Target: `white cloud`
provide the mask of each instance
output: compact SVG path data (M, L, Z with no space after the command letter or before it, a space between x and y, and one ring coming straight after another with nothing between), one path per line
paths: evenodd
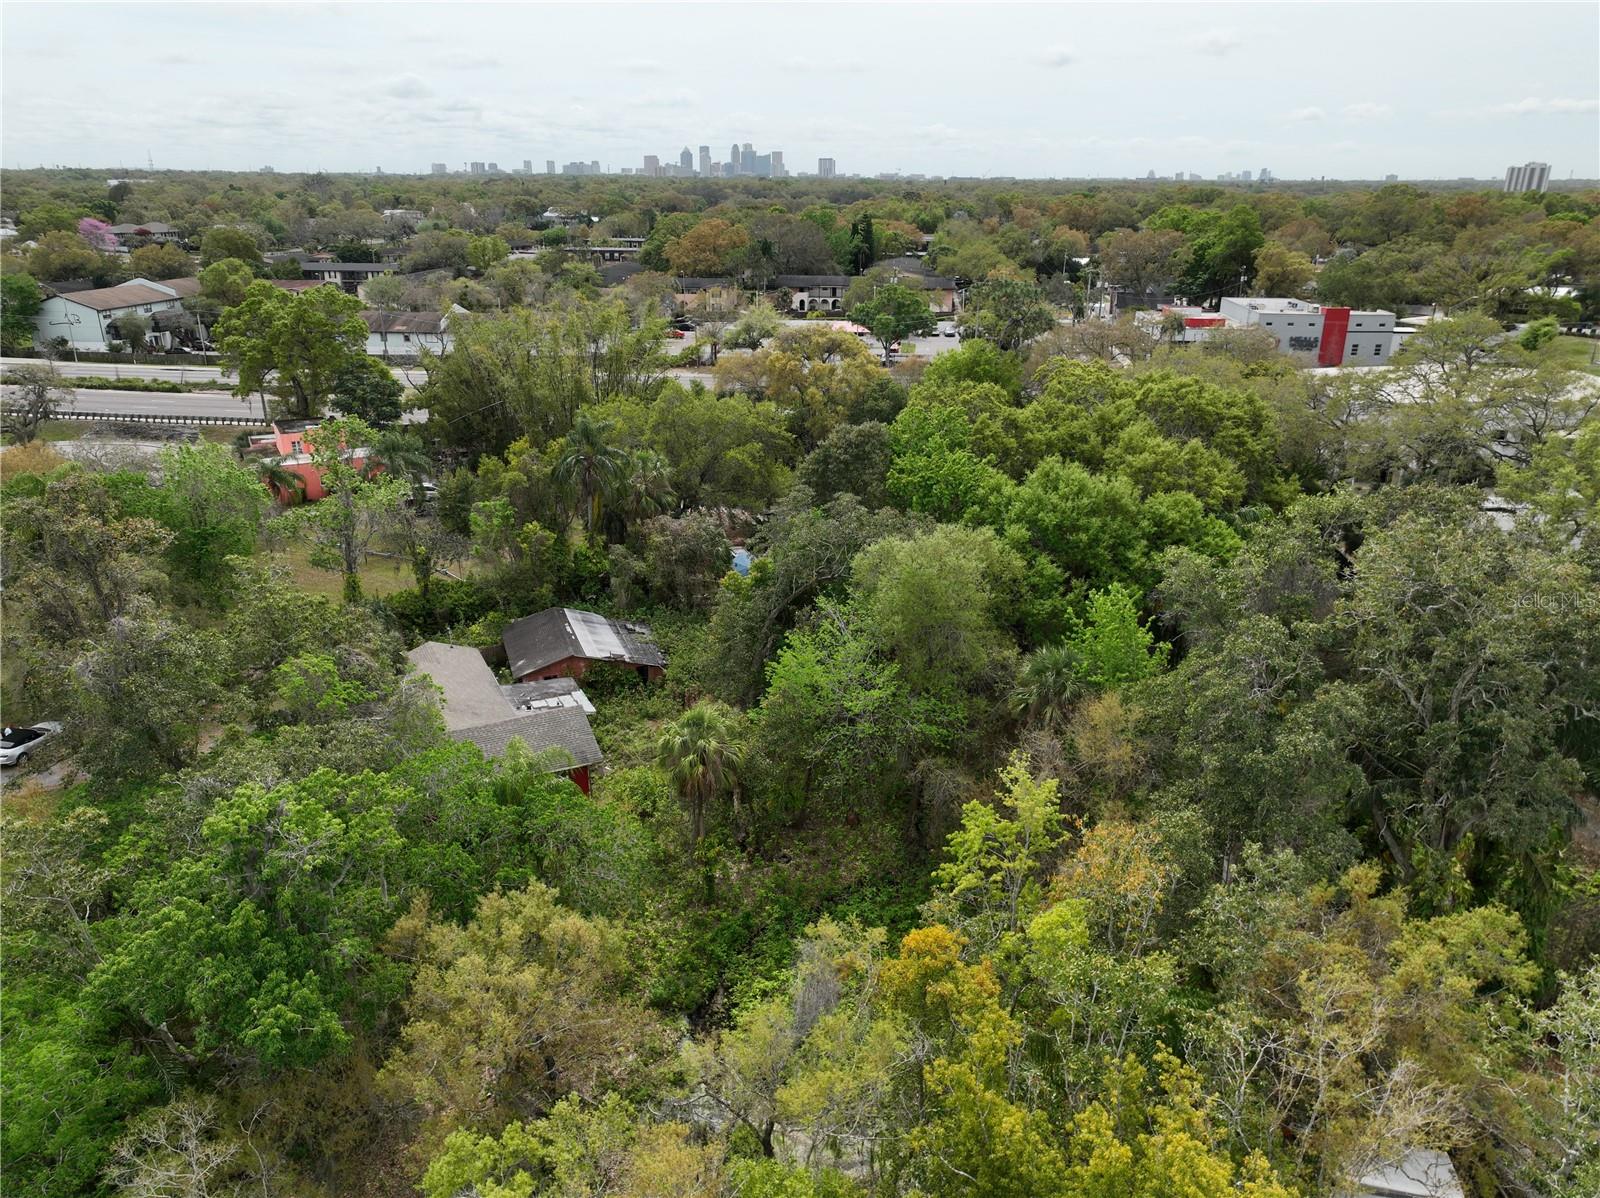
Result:
M1358 120L1381 119L1392 115L1393 110L1390 105L1378 103L1365 102L1345 105L1341 110L1341 114L1347 119Z
M1073 62L1076 56L1071 50L1063 46L1054 46L1045 48L1035 54L1035 60L1041 65L1048 68L1057 69L1065 67Z
M1293 109L1287 115L1286 119L1292 122L1304 122L1321 121L1327 116L1323 108L1315 106L1308 106Z
M1192 47L1198 52L1219 57L1228 54L1242 45L1242 40L1237 33L1229 29L1213 29L1200 34L1191 40Z
M1483 111L1495 115L1525 115L1593 112L1600 109L1600 101L1593 99L1559 98L1544 98L1530 97L1520 100L1491 106Z
M1577 114L1600 111L1600 101L1593 99L1528 97L1523 99L1478 107L1442 110L1437 115L1448 117L1484 118L1490 117Z
M433 89L427 82L412 73L392 79L380 89L384 95L399 99L416 99L433 95Z

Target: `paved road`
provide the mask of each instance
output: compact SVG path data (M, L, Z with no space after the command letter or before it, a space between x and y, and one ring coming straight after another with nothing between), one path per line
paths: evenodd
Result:
M152 415L218 416L260 418L260 407L257 399L242 400L225 391L165 393L103 389L70 389L75 410L124 414ZM9 397L14 388L0 386L0 391Z
M224 390L236 381L236 376L215 366L195 365L155 365L105 362L84 362L56 361L53 366L62 377L133 378L183 382L204 382L216 380ZM427 378L420 367L393 366L390 371L407 386L417 386ZM0 357L0 370L41 365L40 359Z

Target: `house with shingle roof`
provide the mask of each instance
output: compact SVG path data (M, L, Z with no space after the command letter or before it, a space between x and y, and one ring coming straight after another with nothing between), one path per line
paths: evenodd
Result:
M415 359L423 347L440 356L453 348L453 337L449 328L449 320L455 313L467 311L458 305L453 305L449 312L382 311L371 309L363 310L360 314L368 329L366 352L374 357Z
M521 683L562 678L580 679L594 667L607 665L634 670L647 682L663 677L667 659L644 624L612 620L595 612L555 607L511 622L502 636L512 678Z
M123 316L138 315L151 323L153 341L162 345L165 334L155 331L157 313L182 311L182 298L198 293L198 281L190 278L159 281L136 278L114 286L59 292L44 300L36 317L36 343L43 344L64 338L72 349L89 352L106 352L112 341L122 340L116 325Z
M560 686L501 686L478 650L429 640L406 654L416 671L428 675L439 688L444 725L452 738L476 744L487 758L503 757L513 740L519 740L537 756L551 760L550 771L566 774L587 794L590 788L590 768L603 760L587 718L594 710L575 682L563 679Z

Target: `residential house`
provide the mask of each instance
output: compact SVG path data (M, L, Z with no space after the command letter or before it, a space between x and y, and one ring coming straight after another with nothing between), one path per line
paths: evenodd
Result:
M293 489L271 484L269 488L280 503L315 502L327 496L321 471L314 463L311 439L320 423L314 420L286 420L272 423L271 433L251 435L246 451L270 461L299 478L302 486ZM366 468L371 452L366 446L346 450L340 457L358 471Z
M686 310L698 302L698 297L707 292L725 292L730 308L735 305L739 294L736 281L730 277L676 277L674 281L674 291L673 298L676 309Z
M305 278L333 284L352 294L359 294L360 287L372 278L396 272L396 262L342 262L307 260L302 263L302 272Z
M170 336L155 329L155 319L159 313L182 311L182 298L198 293L198 282L194 279L157 281L137 278L115 286L58 292L44 300L35 320L36 339L40 345L64 338L70 348L86 352L107 352L111 342L123 340L117 327L120 318L139 315L151 324L149 341L160 348L170 344Z
M590 769L603 760L587 718L595 709L570 678L548 683L502 686L477 649L429 641L406 653L416 671L429 677L439 687L444 724L452 739L475 743L487 758L502 758L513 740L520 740L535 754L549 762L549 771L565 774L586 794L590 791Z
M773 288L790 293L789 307L793 312L803 313L814 311L843 312L843 296L853 280L850 276L836 275L795 275L779 274L773 281Z
M955 279L931 273L924 257L907 255L883 260L873 266L873 273L885 272L891 281L928 292L930 310L936 315L943 317L953 316L960 306L961 290Z
M414 359L424 347L436 354L443 354L453 347L453 337L449 329L449 319L454 313L466 311L458 305L453 305L449 313L361 311L361 316L369 330L366 352L370 355L387 359L399 358Z
M653 641L648 627L637 623L614 621L595 612L553 607L515 621L506 628L502 639L512 677L519 683L562 678L580 678L597 665L634 669L646 682L661 679L666 663L665 655Z
M149 243L176 244L182 241L180 231L165 222L152 221L141 223L127 223L110 226L109 231L117 239L119 247L128 248Z
M635 260L641 253L645 238L636 237L615 237L602 244L584 242L570 243L561 248L568 254L597 264Z

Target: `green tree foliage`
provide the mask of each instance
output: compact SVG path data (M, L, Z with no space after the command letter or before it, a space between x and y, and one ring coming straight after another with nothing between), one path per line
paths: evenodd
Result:
M360 570L373 539L389 526L408 489L402 479L388 472L375 474L362 467L373 454L374 430L355 417L323 421L312 434L316 440L308 442L314 469L318 472L326 497L316 502L293 507L274 522L280 535L298 535L309 541L311 564L341 573L345 601L356 602L361 598Z
M560 906L552 890L535 882L524 889L484 896L466 926L430 920L425 906L415 905L392 934L412 944L419 965L408 1000L400 1045L378 1080L383 1091L418 1108L437 1139L458 1126L481 1131L502 1127L514 1116L543 1114L571 1094L596 1102L606 1093L646 1080L669 1051L667 1028L627 989L632 967L619 931L603 920L588 919Z
M850 310L851 318L868 329L880 345L887 361L892 346L904 338L932 331L936 322L923 295L918 290L895 283L890 283L879 287L868 297L856 303Z
M202 267L208 267L216 263L230 259L241 261L253 269L259 269L264 262L256 237L247 230L224 226L207 229L200 241L200 259Z
M201 268L198 275L202 296L215 302L221 308L228 308L243 302L251 284L255 281L256 275L249 263L236 258L225 258Z
M250 285L242 301L225 312L212 331L226 366L238 374L235 394L242 396L269 389L289 414L303 418L320 416L341 373L363 357L367 328L359 315L361 301L331 286L324 286L297 293L285 291L263 281Z
M379 359L368 356L350 359L340 370L332 384L331 402L341 414L359 419L377 430L397 424L403 413L403 386L388 367Z
M43 297L36 281L29 274L19 272L0 275L0 348L8 355L32 346L35 335L35 320L42 305Z

